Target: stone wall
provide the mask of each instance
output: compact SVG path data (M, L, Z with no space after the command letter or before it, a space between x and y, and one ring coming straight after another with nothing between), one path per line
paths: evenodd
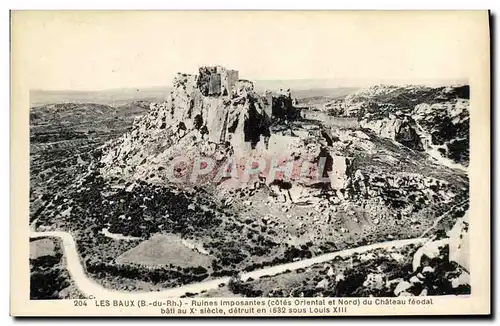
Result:
M222 89L221 84L222 79L220 73L211 73L209 80L208 91L208 96L213 95L217 96L221 94Z
M200 67L199 70L198 87L203 96L209 96L228 96L235 92L235 88L237 83L239 74L237 70L229 70L221 66L214 66L210 67Z
M272 117L272 111L273 97L272 92L267 91L265 94L265 111L266 115L270 118Z
M215 67L206 67L204 66L199 68L199 73L197 82L197 86L200 91L202 95L207 96L209 95L209 91L211 80L211 78L212 74L216 74L217 72L217 68Z
M247 80L238 80L235 85L235 90L236 94L240 96L244 96L248 93L253 92L254 88L254 86L252 82Z
M237 70L228 70L222 67L218 67L218 71L221 75L221 94L225 96L230 95L235 91L236 84L238 80L239 76L239 74Z
M291 97L284 95L280 95L276 96L272 96L272 115L273 119L284 120L294 120L300 118L300 109L293 106L293 103Z

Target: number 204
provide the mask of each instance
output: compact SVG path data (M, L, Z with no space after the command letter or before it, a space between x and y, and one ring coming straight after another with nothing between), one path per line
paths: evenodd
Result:
M87 302L84 300L74 300L74 305L75 307L80 306L87 306Z

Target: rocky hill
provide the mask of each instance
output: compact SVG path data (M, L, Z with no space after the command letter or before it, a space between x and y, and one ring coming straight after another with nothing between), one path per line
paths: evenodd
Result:
M31 107L30 112L30 210L34 216L39 208L44 205L44 198L49 197L60 189L72 183L82 170L86 170L91 160L91 152L109 140L120 136L131 128L134 117L142 115L150 105L144 102L137 101L116 107L93 103L55 103Z
M207 182L223 200L243 191L247 196L248 210L255 215L263 215L262 202L255 202L263 190L256 190L254 183L266 186L272 201L269 206L288 212L285 216L295 215L299 203L310 203L318 213L317 220L332 221L345 214L347 219L329 231L344 233L353 231L352 238L357 239L396 232L404 225L415 232L428 226L428 214L436 215L449 209L455 202L467 199L467 175L455 171L425 153L424 146L429 146L422 137L423 132L415 127L417 122L428 132L440 122L437 115L412 97L425 99L434 106L453 96L464 96L465 90L448 89L432 90L425 88L373 88L350 95L346 100L347 108L370 101L378 106L360 114L362 130L332 127L320 122L302 120L298 114L300 109L293 106L290 94L259 95L254 91L252 82L237 79L237 72L220 67L201 67L198 75L179 74L173 82L173 86L168 102L152 104L149 113L134 123L133 130L111 144L105 149L101 162L102 175L136 182L143 181L158 185L172 184L171 165L181 156L189 163L175 171L182 177L184 188ZM197 179L191 179L195 160L198 156L214 158L213 173L199 175ZM322 223L311 223L314 217L303 222L287 220L287 224L303 225L300 229L314 238L324 238L321 230L311 231ZM249 158L263 167L256 176L245 176ZM236 162L236 171L217 179L228 160ZM276 162L291 168L288 178L283 171L273 174ZM397 99L398 109L388 110ZM305 166L310 168L306 173L302 173ZM393 123L387 123L386 119L394 119ZM415 110L413 103L421 104ZM454 107L467 108L458 104Z
M173 82L173 88L167 102L151 104L149 113L134 123L133 130L109 146L102 160L104 173L120 175L130 175L147 180L152 174L163 181L168 178L166 167L173 159L181 156L193 159L197 156L212 157L218 162L234 154L240 157L252 155L265 147L271 137L272 117L285 120L294 116L297 109L293 107L291 98L284 95L272 96L260 96L254 90L252 82L237 79L237 72L218 67L202 67L199 75L178 74ZM223 76L214 81L210 79L212 75Z
M454 86L433 88L421 86L407 86L403 87L395 86L379 85L356 92L347 96L344 102L342 116L355 116L360 120L362 127L373 130L379 135L393 140L417 151L425 151L436 160L453 168L466 169L469 161L469 86Z

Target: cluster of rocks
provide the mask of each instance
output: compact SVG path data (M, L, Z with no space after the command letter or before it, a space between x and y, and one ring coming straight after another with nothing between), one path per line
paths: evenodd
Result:
M343 114L346 108L345 103L343 100L334 100L329 102L324 105L323 110L324 111L333 116L339 116Z
M454 190L453 186L447 181L415 173L396 173L384 175L375 175L363 174L360 170L356 170L354 176L351 188L355 195L361 198L372 198L376 197L383 198L388 204L397 205L395 201L406 198L408 203L399 203L402 207L412 203L412 207L418 209L418 206L422 207L432 201L438 201L442 203L449 203L453 201L457 194ZM409 216L412 212L411 210L406 212Z
M456 294L470 294L470 259L468 247L468 211L465 215L457 220L453 228L448 232L446 237L429 241L423 244L413 255L411 273L402 278L388 280L383 273L373 273L369 274L364 284L366 286L375 289L390 289L394 296L418 296ZM370 280L379 280L377 283Z
M384 273L370 273L362 285L368 289L379 291L383 291L394 296L423 296L436 295L459 294L470 294L470 278L469 273L457 265L452 264L448 264L444 261L437 261L433 263L434 267L427 265L422 268L420 272L411 274L409 277L388 280Z
M468 213L463 217L458 219L454 227L448 233L446 237L428 241L414 251L410 251L411 268L407 269L408 254L396 251L388 252L369 252L356 256L357 265L356 269L363 269L365 265L370 267L370 272L366 273L359 284L354 282L352 271L349 266L349 261L352 263L354 257L343 260L345 265L328 263L324 264L319 273L315 278L316 282L314 286L316 294L327 293L334 293L336 288L342 287L342 281L348 280L351 288L349 293L343 293L349 296L355 292L359 295L374 296L421 296L459 294L470 294L470 286L468 240ZM392 260L399 265L398 269L383 267L387 262Z

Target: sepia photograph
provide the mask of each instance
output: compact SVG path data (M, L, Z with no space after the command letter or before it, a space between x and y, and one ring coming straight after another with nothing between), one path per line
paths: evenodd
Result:
M460 300L465 308L474 298L489 299L489 218L489 195L472 201L473 191L484 194L484 179L489 167L489 47L488 12L196 12L85 12L12 12L12 78L23 84L16 107L19 137L13 136L26 151L18 162L25 179L16 185L26 198L17 198L24 207L13 226L22 236L13 238L20 253L14 262L28 267L29 280L11 275L27 292L14 294L30 303L69 302L74 314L86 314L84 309L133 309L145 305L148 314L175 315L319 315L358 314L366 303L371 311L433 307L438 299ZM472 229L487 231L483 236L468 232Z

